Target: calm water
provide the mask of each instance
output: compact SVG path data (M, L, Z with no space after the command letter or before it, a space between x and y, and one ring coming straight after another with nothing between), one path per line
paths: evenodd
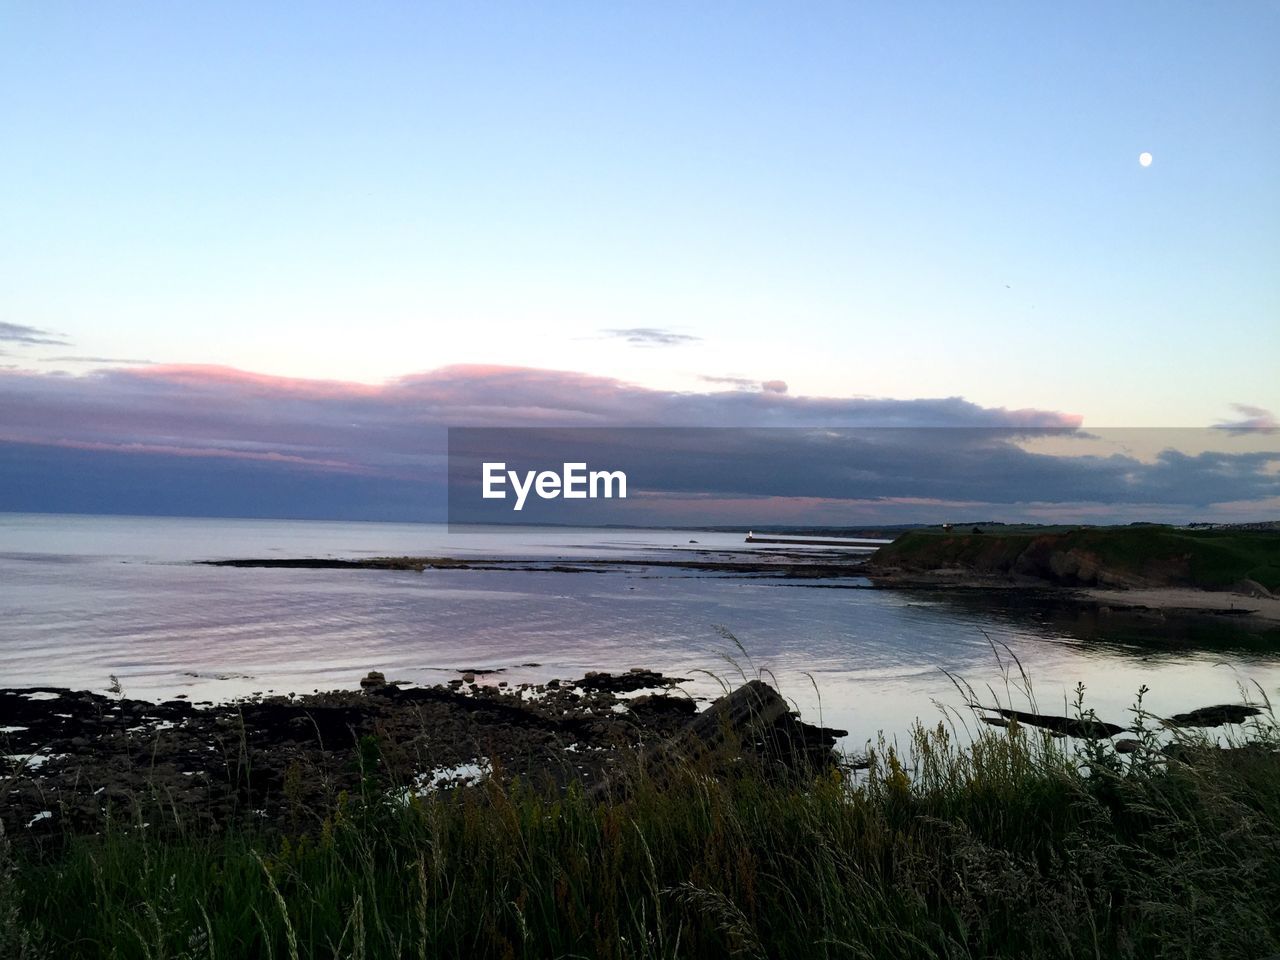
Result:
M114 673L129 696L216 699L248 693L354 686L370 668L405 681L438 682L462 667L507 668L492 680L538 680L579 675L586 670L647 666L695 678L694 693L714 693L715 683L702 671L735 676L741 655L720 631L736 634L753 661L744 670L766 669L808 715L821 708L824 721L851 730L857 743L879 730L903 732L914 717L939 718L935 701L955 706L961 701L943 669L980 688L1005 686L988 638L1013 649L1033 678L1041 709L1057 710L1079 680L1101 715L1121 723L1139 685L1149 685L1148 706L1161 713L1240 698L1240 683L1256 681L1273 697L1280 693L1280 653L1228 644L1206 653L1134 642L1127 627L1099 625L1075 614L1006 609L924 595L856 589L863 581L805 582L705 575L662 568L622 568L606 573L453 570L416 573L211 568L190 563L198 559L277 556L353 557L394 554L531 557L670 557L675 550L746 550L739 535L661 531L491 529L466 535L429 525L0 514L0 686L51 685L104 689Z

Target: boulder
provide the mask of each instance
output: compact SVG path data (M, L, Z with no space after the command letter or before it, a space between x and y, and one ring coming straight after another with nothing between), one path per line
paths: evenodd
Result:
M748 766L773 779L811 776L837 762L833 748L837 739L846 735L846 731L813 726L801 721L774 688L760 680L753 680L720 698L668 740L643 752L639 761L643 776L662 786L683 770L696 769L701 775L724 776ZM597 794L627 790L635 770L607 779L595 789Z

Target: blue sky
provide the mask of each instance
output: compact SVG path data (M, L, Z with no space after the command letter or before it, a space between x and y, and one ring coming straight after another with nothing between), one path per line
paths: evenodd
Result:
M1087 426L1206 426L1232 414L1232 404L1280 411L1280 57L1280 6L1242 4L523 4L8 4L0 14L0 367L19 396L49 396L48 377L101 378L109 360L218 366L270 376L376 386L455 365L512 366L615 379L650 390L710 392L780 381L794 398L962 398L984 408L1034 409L1082 417Z

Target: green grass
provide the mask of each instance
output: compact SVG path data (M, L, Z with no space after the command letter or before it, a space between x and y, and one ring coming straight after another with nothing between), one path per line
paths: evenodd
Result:
M957 565L983 572L1008 573L1021 558L1038 564L1046 553L1076 551L1096 559L1104 569L1120 575L1167 580L1172 584L1223 590L1244 579L1252 579L1272 591L1280 590L1280 533L1256 531L1187 530L1161 526L1089 527L1060 532L1002 532L994 530L980 534L965 532L910 531L880 550L875 559L875 565L905 565L918 570Z
M1149 734L1141 752L1122 758L1105 746L1069 748L1018 729L982 732L971 745L957 747L947 728L919 729L903 754L881 747L870 775L855 782L834 772L805 785L775 783L753 772L718 780L689 769L661 788L642 780L628 796L597 802L575 790L554 797L500 782L404 802L372 775L360 796L337 796L312 829L286 834L243 825L219 832L199 832L152 809L147 828L125 820L94 837L71 837L49 849L0 849L0 955L67 958L418 957L1010 957L1262 957L1280 950L1280 738L1269 715L1238 751L1192 749L1193 763L1166 761Z

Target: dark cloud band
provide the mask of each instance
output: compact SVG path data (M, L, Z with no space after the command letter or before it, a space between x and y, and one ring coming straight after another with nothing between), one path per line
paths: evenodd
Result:
M563 443L566 459L637 471L635 485L653 523L677 500L707 503L701 516L670 513L671 522L709 522L715 504L756 500L795 507L874 502L929 503L1138 505L1149 510L1175 503L1196 511L1220 503L1280 504L1280 451L1258 444L1259 434L1208 430L1148 433L1140 456L1117 444L1045 451L1044 442L1085 442L1078 418L1049 411L986 408L956 397L912 400L805 397L770 388L692 393L655 390L588 374L509 367L451 366L376 385L271 377L222 368L155 366L106 369L75 377L0 371L0 446L5 446L7 481L0 485L0 509L121 509L121 478L146 475L148 484L184 501L188 512L232 509L227 499L238 482L251 502L253 485L293 477L308 515L434 518L420 514L424 504L443 502L447 427L529 428L595 432ZM192 479L217 474L218 490ZM511 459L522 455L516 430Z

